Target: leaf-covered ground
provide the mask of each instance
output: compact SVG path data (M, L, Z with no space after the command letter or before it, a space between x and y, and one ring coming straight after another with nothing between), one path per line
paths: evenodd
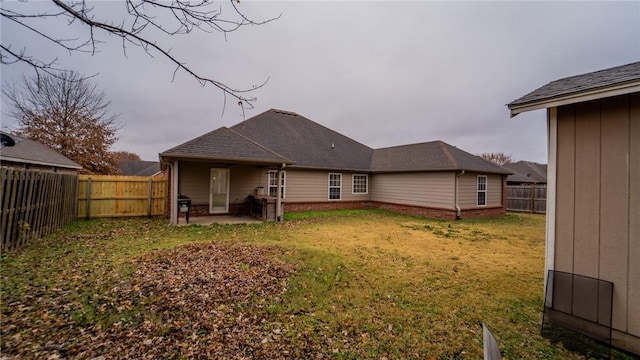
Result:
M104 283L116 284L105 292L100 290L101 282L92 284L97 293L86 292L79 300L76 292L60 288L49 289L46 294L41 293L43 289L36 287L22 300L12 298L2 315L2 358L9 358L137 358L276 358L290 355L302 355L298 349L292 349L282 338L282 324L270 322L268 314L262 310L267 304L279 301L279 295L286 290L287 280L293 270L293 266L280 262L274 262L274 252L282 251L277 248L215 244L193 244L166 251L154 252L136 259L131 264L132 273L120 280L104 279ZM105 314L109 314L106 321L95 323L86 320ZM23 315L34 308L40 309L38 318ZM85 286L81 279L70 279L69 283Z
M111 219L79 221L46 238L32 240L21 251L0 256L0 359L114 359L118 358L183 359L477 359L482 357L481 321L487 324L497 339L505 359L579 359L583 358L540 336L544 263L544 216L515 215L489 220L438 221L378 211L344 211L290 215L284 223L172 227L164 219Z

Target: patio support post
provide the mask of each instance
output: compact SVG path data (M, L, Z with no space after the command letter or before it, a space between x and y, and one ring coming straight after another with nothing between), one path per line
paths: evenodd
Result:
M277 179L276 204L276 221L282 221L283 214L282 213L282 182L283 170L285 166L284 162L282 165L278 167Z
M171 166L171 184L170 209L170 225L177 225L178 217L178 208L177 204L178 194L178 162L176 159Z

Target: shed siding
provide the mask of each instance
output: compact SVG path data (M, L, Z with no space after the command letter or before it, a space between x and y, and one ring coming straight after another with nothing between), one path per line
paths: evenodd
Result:
M557 179L555 245L555 269L598 278L614 282L613 317L613 329L633 336L614 334L614 343L625 348L640 348L640 291L640 199L640 95L632 94L565 106L558 108Z
M630 96L629 145L629 206L628 213L629 225L628 232L629 236L628 259L629 278L628 283L628 306L631 314L628 318L628 332L640 337L640 299L640 185L640 94L634 94Z
M373 201L416 206L422 206L449 209L454 209L455 172L423 172L421 173L383 174L375 174L373 178L371 190Z
M586 161L575 161L575 209L581 213L574 217L575 225L574 230L575 234L574 243L574 272L583 275L594 277L598 276L599 223L598 219L599 199L598 193L600 186L599 176L600 152L600 128L598 108L598 103L592 102L576 106L575 147L576 159L590 159Z
M575 113L573 107L563 107L557 110L558 123L557 124L557 162L556 199L555 260L554 269L560 271L573 273L573 267L574 229L573 218L574 209L575 165Z
M468 172L458 178L458 205L463 209L477 208L501 206L502 204L502 176L494 174L487 174ZM477 179L478 175L483 175L487 176L487 206L477 206Z

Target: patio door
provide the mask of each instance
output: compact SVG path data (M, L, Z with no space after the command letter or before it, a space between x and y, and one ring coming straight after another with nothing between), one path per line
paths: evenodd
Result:
M210 178L210 213L228 213L229 207L229 169L216 168L212 168Z

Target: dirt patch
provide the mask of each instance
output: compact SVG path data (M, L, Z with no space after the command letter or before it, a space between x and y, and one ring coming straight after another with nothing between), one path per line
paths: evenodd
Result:
M2 315L2 359L31 357L43 358L223 358L284 357L291 350L284 348L288 342L276 341L279 335L278 323L269 319L267 307L279 302L279 296L286 291L287 281L295 269L292 265L275 260L284 250L272 247L232 246L217 244L194 244L167 251L154 252L137 259L131 264L129 273L114 277L114 281L107 281L103 292L81 296L68 289L53 289L49 294L42 294L47 302L23 303L16 301L8 306L13 310ZM39 322L31 320L23 312L41 311Z

